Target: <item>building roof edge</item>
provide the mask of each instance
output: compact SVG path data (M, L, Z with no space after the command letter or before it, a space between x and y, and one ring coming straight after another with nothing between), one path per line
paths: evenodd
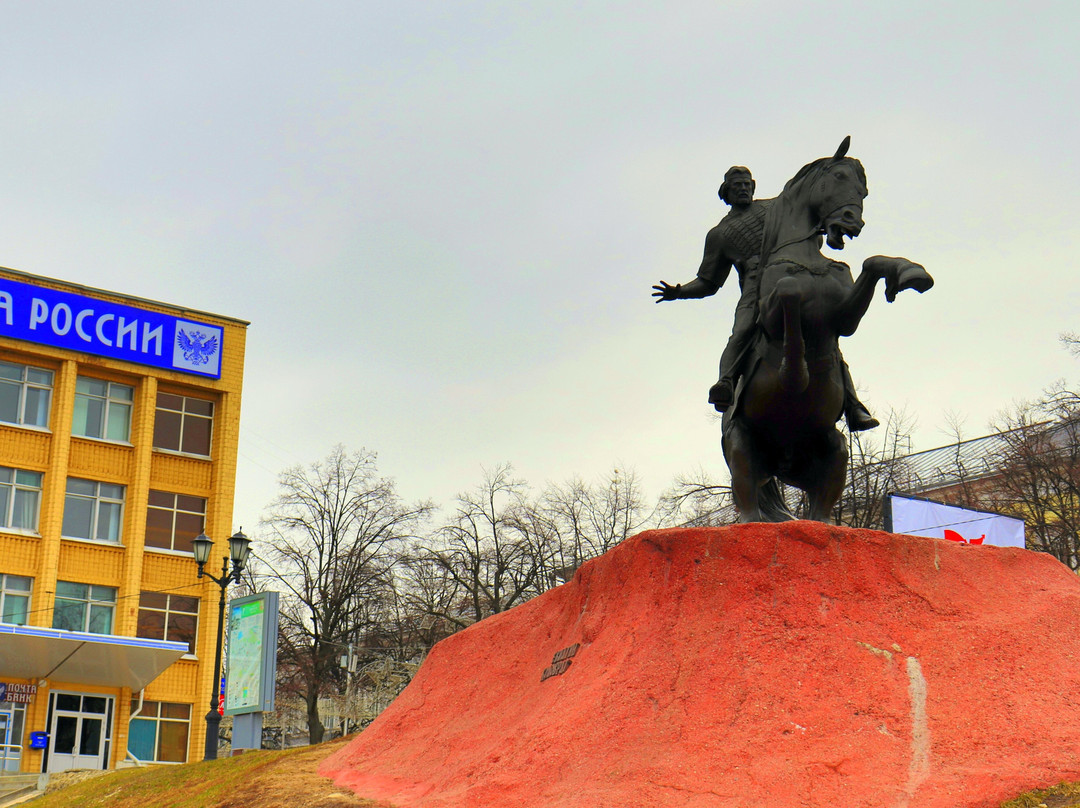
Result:
M6 267L0 265L0 272L10 273L23 278L60 284L71 289L102 295L106 295L134 302L164 307L188 315L195 315L214 318L247 327L251 322L238 318L183 306L166 302L99 288L60 279L42 276Z

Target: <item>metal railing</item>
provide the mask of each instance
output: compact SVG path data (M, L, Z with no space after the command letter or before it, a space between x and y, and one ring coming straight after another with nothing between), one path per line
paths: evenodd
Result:
M23 750L22 745L8 744L0 744L0 776L11 774L19 774L19 767ZM14 768L8 769L10 764L14 764ZM14 750L14 754L11 754L10 750Z

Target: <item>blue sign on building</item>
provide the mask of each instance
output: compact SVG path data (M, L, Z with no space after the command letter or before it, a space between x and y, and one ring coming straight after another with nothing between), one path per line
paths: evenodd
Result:
M31 342L217 379L221 377L222 328L208 324L77 294L0 278L0 335Z

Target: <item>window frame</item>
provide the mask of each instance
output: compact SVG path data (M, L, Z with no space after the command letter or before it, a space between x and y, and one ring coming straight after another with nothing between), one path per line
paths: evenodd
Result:
M174 765L188 762L190 756L193 704L175 703L144 700L140 714L134 714L139 708L139 699L132 699L129 710L128 741L128 753L142 762ZM185 739L183 760L161 760L162 737L162 725L170 726L185 725L187 730ZM154 726L154 756L150 760L139 758L131 748L132 726L134 722L145 722ZM181 718L162 714L166 711L162 708L186 708L187 718ZM146 714L150 706L154 711L153 715Z
M52 629L104 635L114 635L118 588L101 585L57 580L54 595ZM57 624L61 610L61 601L85 605L79 619L82 628L72 629ZM92 631L95 614L101 614L103 609L109 614L108 631ZM85 593L80 596L72 594L61 594L61 585L72 587L85 587ZM111 600L107 600L102 597L95 597L95 594L100 594L100 590L111 590ZM96 606L99 612L93 611Z
M43 488L44 472L22 469L6 466L0 466L0 478L6 472L10 472L10 480L0 479L0 489L8 489L7 501L6 505L0 505L0 530L29 533L35 535L39 535L41 505ZM24 494L31 491L35 496L36 502L32 526L14 525L14 515L17 511L16 504L20 491ZM38 478L36 486L24 481L19 480L20 475L36 475Z
M199 627L200 600L197 596L158 592L143 589L140 593L136 627L136 636L141 638L179 642L188 642L189 648L186 656L195 656L197 646ZM194 618L193 632L190 641L170 635L170 628L176 630L169 619L174 616L182 616ZM143 632L143 612L165 615L160 636L150 636L149 632ZM164 608L145 603L148 595L166 598ZM178 601L194 601L194 611L189 611L174 605L174 599Z
M65 502L61 528L61 537L117 546L123 546L123 527L126 499L126 485L75 477L68 477L65 488ZM90 501L91 507L89 536L79 536L68 532L68 520L69 510L73 499L79 501ZM97 538L101 523L102 505L119 505L116 520L116 539ZM94 488L93 494L70 491L73 482L93 484ZM102 496L101 486L111 486L120 489L120 497Z
M148 494L147 517L146 529L144 533L144 548L156 552L173 552L193 555L193 547L186 549L177 546L177 521L183 516L198 516L202 520L199 529L189 540L184 536L179 537L181 544L190 544L192 540L205 530L208 500L204 497L174 492L151 489ZM150 524L154 513L170 513L169 546L165 547L148 543L147 539L153 530L160 529ZM200 500L202 504L202 512L181 507L181 497L193 500ZM154 504L155 497L172 497L172 506Z
M0 369L4 366L20 369L20 376L18 380L0 375L0 385L18 385L19 391L16 417L15 421L6 420L0 414L0 424L38 429L48 430L51 417L56 371L48 368L0 359ZM46 400L43 424L27 420L28 390L45 391ZM48 374L49 382L31 380L28 377L31 371Z
M72 435L81 438L130 445L130 441L135 395L135 386L90 376L78 375L76 381L75 403L72 415ZM102 402L98 427L102 434L94 435L76 431L80 399ZM108 433L111 425L111 412L117 409L126 409L127 413L124 438L110 437ZM79 384L85 381L106 385L104 395L79 390ZM114 394L114 388L118 390L122 389L130 392L130 397L126 398Z
M23 626L28 625L28 617L31 609L34 577L30 576L22 576L9 573L0 573L0 623L7 625L18 625ZM23 622L9 622L5 620L8 609L8 599L25 598L25 607L22 614ZM26 590L22 590L11 587L9 582L10 578L24 579L30 583Z
M215 400L164 391L158 391L155 403L155 418L152 445L154 450L201 458L211 458L213 449L214 427L216 404ZM188 424L203 424L207 425L206 452L197 451L185 443L185 433L189 439L194 437ZM166 427L163 421L163 413L169 421L176 420L176 445L163 445ZM163 405L162 401L163 397L179 399L179 407ZM188 409L193 408L209 408L209 415Z

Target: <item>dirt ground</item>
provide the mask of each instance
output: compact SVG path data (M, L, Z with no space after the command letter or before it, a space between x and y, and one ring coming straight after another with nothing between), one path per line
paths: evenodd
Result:
M379 803L360 799L348 790L338 788L316 773L320 761L341 746L341 740L308 749L263 770L258 783L249 783L235 791L229 800L208 808L394 808L388 803ZM1051 789L1030 793L1004 803L1001 808L1080 808L1080 784L1062 784Z
M349 790L337 787L329 780L319 775L316 770L322 760L350 739L345 739L312 747L288 756L260 770L258 778L237 785L226 801L217 803L214 808L385 808L373 802L360 799Z
M352 808L359 805L365 808L394 808L387 803L377 803L360 799L350 792L336 787L315 772L319 762L333 750L324 744L290 760L290 766L276 767L266 773L258 785L236 793L234 799L220 805L221 808ZM1004 803L1001 808L1080 808L1080 784L1063 784L1048 790L1033 792Z

